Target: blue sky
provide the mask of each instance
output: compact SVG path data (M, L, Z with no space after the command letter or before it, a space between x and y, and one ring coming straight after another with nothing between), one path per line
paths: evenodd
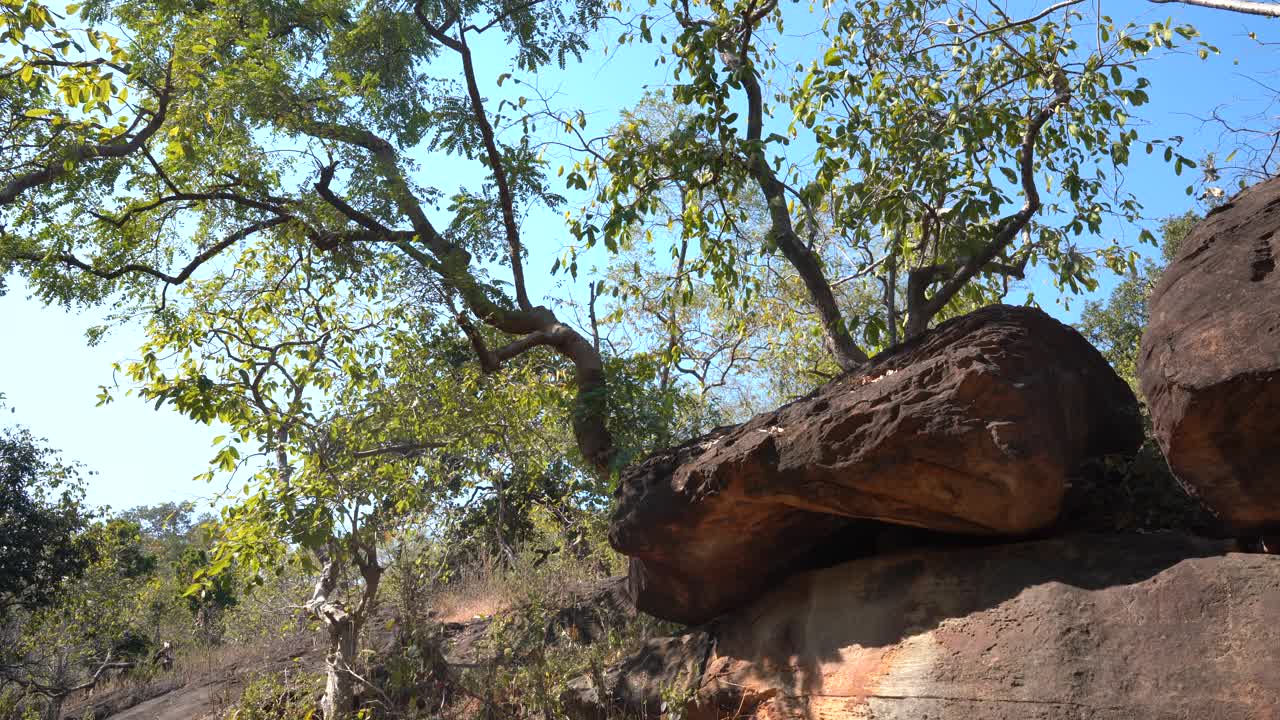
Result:
M141 504L209 498L219 488L190 480L205 469L213 451L209 443L220 430L197 425L167 409L156 410L135 398L122 398L105 407L95 407L98 386L112 383L111 363L135 356L142 335L138 327L118 327L100 346L87 347L83 332L101 321L101 313L92 310L79 313L45 307L30 298L17 278L10 278L10 292L0 298L0 392L6 396L0 425L22 424L97 474L90 477L89 501L122 509ZM1205 38L1222 49L1222 55L1203 62L1192 53L1164 57L1142 69L1152 81L1151 104L1134 113L1145 137L1184 136L1183 153L1193 158L1228 147L1218 128L1200 121L1215 107L1234 117L1251 113L1263 91L1255 81L1271 84L1280 60L1246 36L1251 29L1263 40L1280 39L1280 23L1240 15L1133 0L1104 0L1103 9L1117 19L1133 17L1145 22L1171 16L1199 27ZM642 82L662 82L650 49L612 51L604 64L597 58L540 81L543 91L560 90L559 104L577 103L588 113L594 130L607 127L620 109L633 105L643 93ZM1136 151L1124 185L1137 195L1151 218L1179 213L1194 205L1183 189L1195 176L1174 177L1167 165ZM539 277L569 240L553 216L546 214L525 221L534 254L526 266L531 277ZM1077 298L1068 309L1048 304L1053 291L1033 276L1029 285L1045 308L1067 322L1074 320L1081 304ZM533 284L532 293L562 297L566 289L545 281ZM1136 242L1137 229L1108 227L1106 231ZM507 68L493 65L479 71L495 77ZM474 175L473 169L458 167L459 182ZM1104 294L1113 282L1105 281L1098 294ZM1008 4L1013 8L1025 7L1020 0ZM483 53L481 57L506 56L502 53Z

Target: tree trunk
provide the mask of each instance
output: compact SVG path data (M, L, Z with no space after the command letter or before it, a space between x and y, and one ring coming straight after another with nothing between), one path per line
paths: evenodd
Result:
M340 566L331 549L307 607L324 625L328 633L328 652L326 656L326 685L321 704L322 715L327 720L348 720L352 712L354 701L353 678L351 668L356 659L358 635L360 628L356 616L348 612L343 603L334 597L341 574Z
M42 715L42 720L62 720L62 709L65 697L59 696L57 697L49 697Z
M898 345L898 311L896 301L896 294L898 278L897 273L898 268L897 259L897 246L895 240L895 245L890 254L887 264L887 277L885 283L886 294L885 299L887 310L887 329L889 337L889 347Z
M322 714L325 720L348 720L354 709L354 679L349 669L355 663L358 648L357 639L357 627L348 615L341 620L328 625L329 643L326 659L326 683L321 705Z

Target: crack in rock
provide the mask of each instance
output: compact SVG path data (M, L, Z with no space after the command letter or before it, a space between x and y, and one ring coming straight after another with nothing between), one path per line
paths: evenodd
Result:
M1259 237L1254 250L1254 259L1251 265L1251 281L1257 282L1266 278L1277 267L1270 241L1274 233L1272 232Z

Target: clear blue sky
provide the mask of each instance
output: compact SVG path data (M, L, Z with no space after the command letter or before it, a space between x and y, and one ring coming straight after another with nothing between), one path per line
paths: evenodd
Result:
M190 479L206 469L212 450L209 443L219 431L193 423L167 409L157 410L135 398L122 398L105 407L95 407L98 386L111 383L111 363L134 356L142 335L136 327L117 328L99 347L86 347L84 329L101 322L100 312L71 313L30 300L22 284L12 277L10 293L0 298L0 392L6 396L6 409L0 413L0 425L25 424L69 458L80 461L96 473L90 480L90 501L122 509L141 504L209 498L217 488ZM1187 139L1182 152L1193 158L1224 147L1219 130L1198 120L1217 106L1239 117L1246 103L1265 94L1252 78L1273 84L1280 60L1245 36L1252 29L1264 40L1280 39L1280 22L1172 5L1152 5L1141 0L1103 1L1103 10L1117 19L1134 17L1146 22L1171 16L1195 24L1224 54L1203 62L1191 54L1163 58L1143 69L1152 82L1152 103L1134 113L1146 137L1181 135ZM594 128L607 127L620 109L634 103L643 91L639 83L663 81L648 49L613 53L602 68L597 59L541 82L543 91L560 90L560 106L575 101L590 113ZM1154 217L1183 212L1194 203L1182 190L1195 175L1175 179L1169 167L1138 152L1124 182ZM535 255L528 264L530 276L538 276L568 239L550 216L527 220ZM1068 322L1074 320L1081 302L1073 301L1070 310L1047 305L1052 289L1033 279L1030 286L1046 309ZM1137 229L1111 227L1106 230L1136 242ZM563 294L559 288L544 283L532 289L549 297ZM495 77L507 68L494 65L480 70ZM1021 9L1033 4L1017 0L1008 6Z

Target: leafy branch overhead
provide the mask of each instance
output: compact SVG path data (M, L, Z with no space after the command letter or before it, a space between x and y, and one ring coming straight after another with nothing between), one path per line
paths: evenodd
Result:
M1122 270L1134 257L1117 243L1086 250L1079 242L1100 232L1104 216L1138 220L1141 205L1111 181L1134 147L1163 148L1177 169L1195 165L1162 139L1141 140L1127 116L1147 101L1148 80L1136 75L1138 59L1197 35L1189 27L1096 25L1063 2L1026 17L1013 17L994 5L949 2L861 3L833 9L818 20L818 33L828 44L818 58L788 66L781 59L789 41L784 29L816 22L769 2L696 5L675 0L623 40L665 43L676 66L670 100L678 122L666 132L652 133L643 114L631 114L572 170L596 190L595 201L576 218L574 231L587 246L602 241L612 249L667 235L674 248L692 243L722 298L738 298L745 258L727 238L760 235L759 257L782 256L804 286L838 365L853 368L871 351L926 330L934 320L992 302L1031 264L1046 263L1063 287L1092 288L1098 261ZM838 299L839 286L851 280L876 288L882 301L870 307L851 308ZM665 19L672 38L652 28ZM681 197L675 213L667 192Z
M1015 17L998 4L944 0L834 5L814 10L763 0L698 3L677 0L634 8L592 0L304 3L286 12L256 1L152 7L125 0L99 0L58 13L34 0L3 0L0 35L8 50L1 70L0 262L25 274L42 300L69 304L119 300L127 309L165 318L173 286L199 285L196 295L217 294L228 273L298 260L328 288L414 277L436 324L451 323L490 374L543 347L570 363L575 400L569 415L580 454L603 476L619 463L599 322L571 322L538 300L555 237L530 236L530 213L563 210L568 197L585 202L567 212L579 243L623 250L665 228L673 256L741 310L772 285L798 284L836 368L851 369L885 346L920 333L938 319L996 300L1032 264L1045 264L1064 288L1091 288L1101 263L1118 270L1134 265L1134 253L1116 243L1086 246L1108 215L1134 221L1142 209L1112 181L1134 148L1161 149L1177 170L1194 164L1161 138L1141 139L1127 116L1148 99L1136 60L1196 36L1192 29L1161 22L1144 28L1086 18L1070 0ZM621 43L652 43L664 52L679 123L662 135L647 131L634 113L599 139L587 135L585 112L558 113L541 97L509 97L507 91L541 94L533 80L586 57L605 22L622 26ZM479 187L455 189L436 161L451 156L474 167ZM563 195L554 190L545 153L552 147L574 152ZM495 46L507 48L503 71L489 81ZM799 61L781 59L797 54L791 29L809 38ZM663 350L670 370L681 349ZM591 284L591 318L601 286Z
M132 39L128 51L109 38L110 55L47 66L46 57L85 54L63 19L37 5L4 15L17 56L7 64L24 85L4 101L20 109L0 184L5 262L26 268L46 301L95 301L122 290L144 306L155 302L165 286L184 284L211 266L262 247L314 247L346 271L376 277L390 264L406 260L437 282L490 370L533 347L550 347L573 362L579 399L574 415L581 453L603 471L610 463L613 442L603 422L604 376L601 357L582 333L531 301L522 270L526 251L518 220L530 205L557 199L536 179L542 168L530 162L527 137L508 145L495 130L472 60L471 44L487 33L505 36L517 67L529 72L580 55L602 9L593 4L452 5L308 7L289 18L252 2L227 6L134 13L127 4L87 6L84 19L121 28ZM485 168L494 189L458 203L459 218L438 224L430 218L441 193L411 181L411 151L426 144L454 150ZM463 220L492 211L502 217L500 246L512 276L510 293L491 281L472 253L489 253L496 239L475 233L488 227ZM489 350L468 317L497 329L514 341ZM63 103L91 83L97 94L80 106ZM26 32L66 39L50 44L30 44ZM108 128L88 114L133 120ZM110 82L98 80L101 65L111 68ZM97 42L102 32L80 32Z

